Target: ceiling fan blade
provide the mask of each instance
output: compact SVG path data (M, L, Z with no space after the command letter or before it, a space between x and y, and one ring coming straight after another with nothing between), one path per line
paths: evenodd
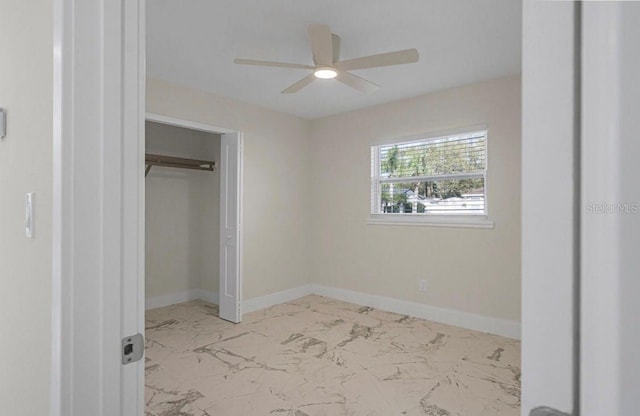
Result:
M309 74L309 75L297 82L290 86L281 92L284 94L294 93L297 92L315 80L316 78L314 74Z
M298 64L278 62L266 61L255 60L245 59L234 59L234 64L253 65L258 66L279 67L284 68L307 69L314 69L314 67L309 65Z
M365 93L370 94L378 90L381 87L365 79L350 73L342 71L341 70L338 74L336 79L345 84L355 89Z
M333 41L329 27L329 26L322 24L312 24L308 26L308 31L311 43L313 58L316 65L325 66L333 66Z
M337 68L344 71L370 68L387 66L403 64L414 63L419 60L419 55L417 49L408 49L394 52L385 53L352 59L336 63Z
M332 39L333 57L333 61L331 62L335 63L339 61L340 57L340 52L341 40L339 36L335 34L332 34Z

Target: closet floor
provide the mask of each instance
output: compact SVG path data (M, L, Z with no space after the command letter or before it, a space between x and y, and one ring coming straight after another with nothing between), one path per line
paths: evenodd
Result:
M201 301L193 301L147 311L146 327L145 416L241 416L266 415L287 416L394 415L473 416L520 415L520 342L505 338L355 305L314 295L245 315L242 323L235 325L217 318L217 306Z

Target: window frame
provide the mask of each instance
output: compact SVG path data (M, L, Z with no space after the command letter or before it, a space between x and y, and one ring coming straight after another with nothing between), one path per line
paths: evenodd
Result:
M495 224L489 217L489 130L487 125L481 125L455 130L425 133L413 136L381 141L370 146L371 172L371 191L370 196L371 200L370 213L367 223L371 225L398 225L421 226L474 228L494 228ZM425 142L474 133L483 133L485 140L485 165L482 173L484 181L484 213L437 214L431 213L380 213L381 185L384 183L410 181L415 181L415 177L407 178L393 178L399 180L395 181L380 177L380 147ZM469 174L459 174L427 175L416 178L431 180L441 180L454 179L460 176L469 177Z

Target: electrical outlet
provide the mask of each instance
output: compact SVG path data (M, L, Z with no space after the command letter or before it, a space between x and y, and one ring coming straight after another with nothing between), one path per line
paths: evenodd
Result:
M424 292L428 291L427 290L427 280L425 279L420 279L418 283L419 283L418 286L419 291Z

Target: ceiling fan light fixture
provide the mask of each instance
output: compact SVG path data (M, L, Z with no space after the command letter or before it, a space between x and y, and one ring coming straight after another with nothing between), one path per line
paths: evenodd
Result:
M331 79L336 78L338 74L336 70L330 67L318 67L314 72L315 77L321 79Z
M381 87L365 79L353 74L349 71L419 62L419 55L417 49L410 49L394 51L345 60L340 60L340 38L336 35L331 33L329 26L325 24L312 24L307 27L311 45L311 49L314 65L246 59L234 59L234 63L238 64L311 70L312 72L280 92L284 94L291 94L299 91L317 79L336 80L358 91L369 94L374 92Z

